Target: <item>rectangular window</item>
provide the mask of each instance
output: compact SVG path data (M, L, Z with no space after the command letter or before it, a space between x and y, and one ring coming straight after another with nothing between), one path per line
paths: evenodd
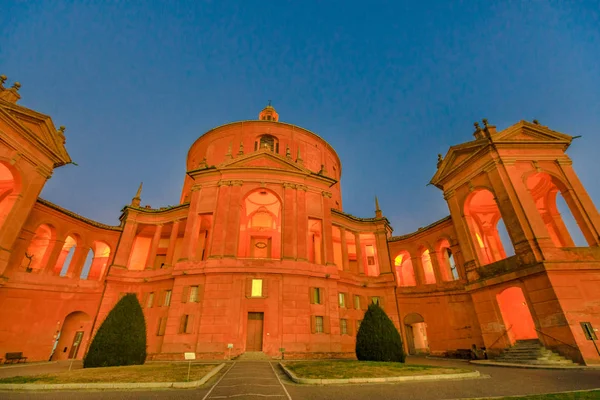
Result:
M361 308L360 296L359 295L355 295L354 298L354 308L358 310L362 309Z
M346 294L344 293L339 293L338 296L339 306L343 308L347 307L346 306Z
M153 306L154 298L154 292L150 292L147 299L146 306L147 308L151 308Z
M185 314L181 316L179 331L180 334L187 333L192 333L192 326L193 316L188 314Z
M323 304L324 297L322 288L311 288L311 304Z
M340 333L343 334L348 334L348 329L347 320L345 319L340 319Z
M163 306L166 307L170 306L171 299L172 293L172 291L170 290L166 290L164 296Z
M323 316L316 316L315 319L315 332L318 333L323 333L324 331L324 320Z
M189 298L188 301L197 303L199 300L199 287L197 286L190 286L189 294Z
M166 327L167 317L163 317L158 319L157 331L156 335L159 336L164 336Z
M251 293L251 297L262 297L263 295L263 283L262 279L252 279Z
M587 340L596 340L598 339L596 334L590 322L581 322L580 324L584 332L584 334Z

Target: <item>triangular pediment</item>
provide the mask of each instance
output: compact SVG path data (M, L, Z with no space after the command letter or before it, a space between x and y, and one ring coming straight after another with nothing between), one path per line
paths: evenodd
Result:
M227 161L217 166L218 169L230 169L234 168L255 169L276 169L310 174L312 172L290 159L283 157L268 150L259 150L259 151L246 155L242 155Z
M492 140L496 143L509 142L545 142L550 143L554 142L563 143L570 143L572 139L572 136L551 130L544 126L538 124L530 123L526 121L520 121L520 122L494 135Z
M64 145L64 138L59 136L54 126L50 117L17 105L5 102L0 102L0 116L6 125L10 127L14 134L19 134L26 138L36 147L45 152L49 152L54 160L55 166L59 166L71 161Z

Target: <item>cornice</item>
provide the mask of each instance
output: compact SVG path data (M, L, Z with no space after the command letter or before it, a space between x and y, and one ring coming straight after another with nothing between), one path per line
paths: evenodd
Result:
M51 202L41 198L38 198L37 201L38 203L53 209L62 213L68 216L76 219L80 221L98 228L103 229L117 231L122 231L122 226L113 226L104 224L84 217L71 211L65 209Z
M388 237L388 242L392 242L404 240L415 236L419 234L424 233L428 230L439 225L451 220L451 216L447 216L426 226L422 228L420 228L416 231L408 234L397 236L393 236L389 238Z

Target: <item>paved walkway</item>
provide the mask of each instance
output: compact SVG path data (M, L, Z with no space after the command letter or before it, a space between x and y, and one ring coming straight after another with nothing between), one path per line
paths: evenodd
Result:
M275 372L274 366L268 362L235 362L224 374L221 378L204 397L203 400L236 398L234 399L252 399L269 397L270 398L285 400L291 400L291 397Z
M2 364L0 367L0 378L3 378L15 376L26 376L57 373L64 371L68 371L70 367L73 369L79 369L83 368L82 361L80 360L73 360L72 365L70 360L62 360L64 361L53 362L31 363L12 364L6 365Z

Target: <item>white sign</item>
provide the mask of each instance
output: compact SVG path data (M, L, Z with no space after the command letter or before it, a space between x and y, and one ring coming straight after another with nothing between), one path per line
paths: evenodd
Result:
M230 349L232 349L234 347L233 344L229 343L231 344L228 344L227 348Z
M185 352L184 355L185 360L194 360L196 359L195 354L194 352Z

